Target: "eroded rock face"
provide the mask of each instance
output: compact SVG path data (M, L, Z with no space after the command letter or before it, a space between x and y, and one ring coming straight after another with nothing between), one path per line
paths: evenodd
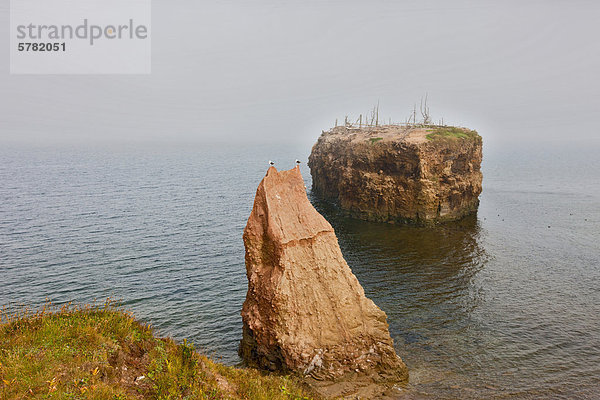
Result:
M242 311L243 325L243 337L240 347L240 354L247 363L264 369L297 372L321 380L339 380L352 374L371 377L378 382L395 382L406 380L408 376L406 366L396 354L388 330L385 313L365 296L363 289L342 256L333 228L310 204L299 168L279 172L272 166L258 187L253 208L243 235L246 252L246 265L249 287Z
M394 126L385 126L374 128L354 128L338 127L323 133L313 147L309 160L313 182L313 193L333 201L356 218L385 222L398 222L424 225L457 219L476 212L482 187L482 175L480 168L482 157L482 139L476 132L461 128L442 128L438 130L415 128L410 129Z

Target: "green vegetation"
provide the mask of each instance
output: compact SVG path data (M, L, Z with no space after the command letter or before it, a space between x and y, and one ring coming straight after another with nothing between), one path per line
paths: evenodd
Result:
M383 138L381 137L373 137L375 138L371 138L367 139L369 140L371 144L373 144L379 141L383 140Z
M454 127L437 127L432 129L431 128L431 133L427 134L426 137L428 140L434 140L447 138L451 139L455 138L458 139L462 139L475 138L479 136L476 131L464 128Z
M309 398L299 381L293 377L266 375L256 370L235 368L216 363L195 351L193 346L185 341L179 345L171 339L155 338L151 327L135 320L132 315L107 302L102 306L73 307L69 305L58 309L47 306L34 313L25 310L10 314L0 311L0 399L103 399L112 400L145 399L284 399L304 400Z

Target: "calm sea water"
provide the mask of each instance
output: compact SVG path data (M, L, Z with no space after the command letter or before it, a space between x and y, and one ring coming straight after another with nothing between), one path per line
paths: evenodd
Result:
M534 149L484 149L484 190L478 216L435 228L414 228L357 221L341 217L332 206L311 200L335 227L344 255L370 297L386 312L397 350L411 369L411 382L402 395L413 398L600 398L600 163L597 148L541 147ZM237 349L241 333L240 310L247 290L241 234L251 209L255 190L272 158L279 168L291 168L296 157L306 161L310 147L263 146L254 148L188 147L151 148L37 148L5 147L0 150L0 306L40 305L47 299L59 304L70 301L85 303L110 297L118 299L141 319L151 322L161 334L192 340L199 349L228 364L238 364ZM302 172L310 189L310 176L304 163Z

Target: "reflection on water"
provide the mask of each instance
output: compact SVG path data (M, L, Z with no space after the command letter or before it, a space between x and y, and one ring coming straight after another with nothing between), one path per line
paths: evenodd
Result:
M417 338L425 339L443 327L448 328L466 323L472 309L477 305L480 294L473 284L473 277L484 265L487 257L478 242L481 229L475 216L453 223L434 228L407 227L397 225L373 223L345 218L332 207L313 198L315 206L334 226L344 255L369 295L382 307L388 310L392 330L398 331L406 342L411 343ZM405 319L410 309L413 328L408 332L400 328L406 324L393 316L399 311ZM410 294L399 298L398 293Z
M593 149L576 149L572 154L563 149L512 150L494 155L484 151L484 187L478 216L429 229L365 222L345 218L332 207L311 199L334 227L344 255L366 292L386 313L397 350L410 368L410 384L398 394L408 398L595 398L600 392L600 253L597 240L600 234L600 185L600 160ZM0 304L42 304L46 298L56 302L87 302L111 296L122 300L137 316L152 323L161 334L191 339L200 349L232 365L239 361L236 351L242 333L240 311L247 287L241 234L249 214L257 186L272 158L279 168L292 168L296 158L306 159L309 149L264 146L255 148L0 149ZM311 180L305 164L300 165L308 188Z

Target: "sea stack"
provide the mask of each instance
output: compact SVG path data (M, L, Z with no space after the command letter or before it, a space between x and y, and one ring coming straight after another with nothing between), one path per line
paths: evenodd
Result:
M247 275L249 283L247 296L242 308L243 336L239 353L248 364L268 370L298 373L316 380L333 382L353 378L357 378L382 384L399 382L408 379L407 368L395 352L386 321L386 314L365 296L363 289L342 256L333 228L316 210L309 201L299 167L280 172L271 167L257 189L254 205L243 234ZM332 390L326 394L335 396L343 393Z
M480 169L482 158L482 138L475 131L464 128L450 127L386 126L355 127L349 126L337 127L323 133L313 147L309 160L313 183L313 193L338 205L353 217L373 221L406 223L420 225L427 225L458 219L477 211L482 185L482 174Z

